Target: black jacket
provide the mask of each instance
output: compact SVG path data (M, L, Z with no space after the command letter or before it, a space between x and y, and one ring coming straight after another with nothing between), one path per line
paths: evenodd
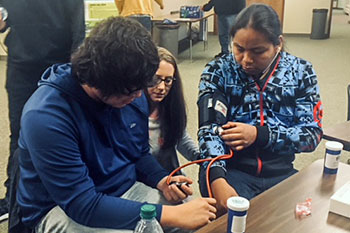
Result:
M8 62L13 65L28 66L34 66L47 67L55 63L60 63L69 62L71 53L82 41L85 36L84 5L83 0L14 0L0 0L0 5L7 9L8 13L8 17L6 23L10 30L5 40L5 44L8 48Z
M229 15L238 14L246 5L246 1L244 0L210 0L208 3L203 6L204 11L209 11L213 6L214 8L214 12L219 15Z

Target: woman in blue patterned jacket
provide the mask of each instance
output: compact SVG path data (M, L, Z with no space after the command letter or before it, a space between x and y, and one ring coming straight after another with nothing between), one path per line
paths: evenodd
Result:
M237 17L236 22L231 31L233 54L222 57L207 64L202 74L199 86L199 129L198 134L202 158L212 158L234 151L233 159L219 161L214 163L210 170L210 184L212 193L218 204L218 209L224 212L226 208L226 200L231 196L242 196L250 199L283 180L296 172L292 164L296 153L313 151L320 142L322 134L321 122L322 114L322 108L316 74L309 62L283 51L283 40L280 22L277 13L270 7L263 4L253 4L242 11ZM207 197L206 173L208 161L201 166L200 173L200 186L202 195ZM216 130L219 125L224 130Z

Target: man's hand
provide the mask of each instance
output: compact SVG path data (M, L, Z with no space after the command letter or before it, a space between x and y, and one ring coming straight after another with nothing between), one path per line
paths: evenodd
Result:
M238 196L238 195L234 188L228 184L226 180L223 178L218 178L211 183L211 187L213 195L217 202L216 206L217 208L217 216L220 216L227 212L227 199L233 196Z
M174 206L163 206L161 219L160 221L161 225L171 227L176 227L193 230L197 229L205 225L216 218L216 210L215 206L216 202L214 198L199 198L180 205Z
M6 25L6 22L5 22L0 19L0 30L4 29ZM1 16L0 15L0 17L1 17Z
M2 15L0 12L0 29L1 31L4 27L5 29L6 23L4 20L3 22Z
M191 187L185 184L184 183L191 184L194 182L190 178L180 175L171 178L170 186L166 183L167 177L165 177L158 183L157 188L161 191L162 191L164 196L169 202L173 203L177 203L183 200L188 197L188 196L193 194L193 191ZM180 189L177 187L176 183L183 183Z
M229 146L234 150L238 151L248 147L255 142L255 141L257 137L257 128L254 126L248 124L236 122L229 122L224 125L221 127L225 130L220 134L221 138L225 141L225 144Z

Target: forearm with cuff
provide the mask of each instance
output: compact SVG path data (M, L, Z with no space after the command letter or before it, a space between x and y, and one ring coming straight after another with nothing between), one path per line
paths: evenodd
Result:
M252 144L254 145L262 147L266 146L268 142L269 138L269 133L268 126L256 126L257 130L257 136L255 142ZM210 168L210 183L219 178L223 178L226 179L226 172L224 167L220 166L214 166Z

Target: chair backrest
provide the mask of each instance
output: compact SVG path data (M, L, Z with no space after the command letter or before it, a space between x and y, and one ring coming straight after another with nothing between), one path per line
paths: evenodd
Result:
M350 83L347 87L347 96L348 100L347 115L347 120L350 121Z

